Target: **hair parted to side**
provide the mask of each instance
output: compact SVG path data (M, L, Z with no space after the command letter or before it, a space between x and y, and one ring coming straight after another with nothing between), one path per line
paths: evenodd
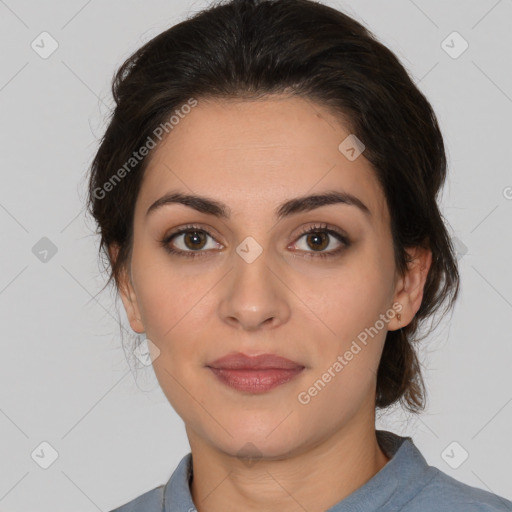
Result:
M90 169L87 206L98 226L97 233L101 235L99 250L110 271L107 287L113 280L118 291L120 273L130 267L134 209L149 156L143 158L105 194L105 185L171 114L192 99L259 99L271 94L297 95L328 107L352 134L356 135L365 145L364 156L372 165L386 197L391 217L391 227L397 272L403 274L409 260L405 248L417 246L431 247L432 264L425 284L422 303L412 322L398 330L388 331L377 375L376 408L385 408L397 402L414 414L425 408L425 389L414 343L426 337L419 335L420 327L447 302L445 312L453 306L459 291L459 275L453 246L437 203L438 195L446 177L447 165L443 138L431 105L415 85L395 55L361 24L342 12L310 0L232 0L217 3L154 37L125 61L113 77L112 92L116 105ZM117 258L111 258L107 249L118 246Z

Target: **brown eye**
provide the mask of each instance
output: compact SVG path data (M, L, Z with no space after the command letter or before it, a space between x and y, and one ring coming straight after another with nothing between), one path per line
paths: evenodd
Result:
M163 238L160 243L165 250L171 255L182 256L192 258L206 256L210 249L217 249L222 247L209 232L194 226L186 226L181 229Z
M310 226L309 228L305 229L294 244L295 248L304 253L308 257L319 257L323 258L336 256L340 254L352 244L347 236L331 228L326 224Z
M324 232L314 232L307 235L306 240L310 247L315 250L322 250L326 248L329 244L329 236Z
M188 231L183 233L184 237L183 240L187 248L194 250L202 249L206 243L206 237L204 232L198 231Z

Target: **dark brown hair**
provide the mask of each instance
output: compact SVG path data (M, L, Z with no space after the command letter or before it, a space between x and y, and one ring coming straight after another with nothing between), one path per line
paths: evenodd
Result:
M413 344L426 336L419 337L420 323L432 318L446 300L450 309L459 292L459 275L453 246L437 204L438 195L446 177L447 165L443 138L433 109L394 54L360 23L342 12L310 0L232 0L217 3L154 37L125 61L114 76L112 90L116 105L91 166L87 206L98 225L101 240L99 248L111 270L107 285L114 279L118 291L120 272L130 266L134 209L148 157L136 162L127 170L126 163L170 115L192 98L241 99L258 99L270 94L292 94L312 100L329 108L365 146L364 156L372 165L385 194L390 213L396 268L402 274L408 263L407 247L422 246L432 249L432 264L425 284L422 304L413 320L404 328L388 332L377 375L376 408L385 408L398 401L413 413L425 408L425 391L418 358ZM108 247L119 246L117 259L110 259ZM124 165L123 179L113 180Z

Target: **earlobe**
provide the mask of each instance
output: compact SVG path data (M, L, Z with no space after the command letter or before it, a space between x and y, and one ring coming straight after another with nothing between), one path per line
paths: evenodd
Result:
M397 283L394 301L401 303L400 317L397 316L391 321L389 330L393 330L401 328L409 324L420 307L423 297L424 288L432 260L432 253L430 249L418 246L407 250L412 260L408 264L408 268L404 276L400 277Z

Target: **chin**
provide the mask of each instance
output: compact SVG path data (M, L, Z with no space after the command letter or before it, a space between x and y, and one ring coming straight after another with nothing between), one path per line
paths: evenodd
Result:
M245 457L253 459L263 458L268 459L277 459L286 458L287 455L296 450L303 441L302 437L305 433L299 434L291 423L291 417L283 422L283 417L268 423L260 423L258 426L244 422L228 426L227 429L233 437L223 436L222 442L217 445L219 449L232 456L241 457ZM290 424L286 425L289 420Z
M288 440L277 439L272 443L264 436L260 439L252 439L242 436L229 443L229 446L223 447L218 447L231 456L243 459L247 459L247 464L253 464L262 459L269 460L276 460L285 459L290 453L294 451L295 447L289 438Z

